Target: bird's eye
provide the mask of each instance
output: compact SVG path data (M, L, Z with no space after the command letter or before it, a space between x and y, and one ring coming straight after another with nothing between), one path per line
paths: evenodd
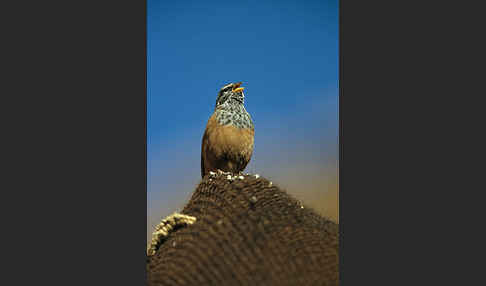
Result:
M228 85L223 87L221 90L221 92L224 92L229 90L232 89L233 85L234 84L228 84Z

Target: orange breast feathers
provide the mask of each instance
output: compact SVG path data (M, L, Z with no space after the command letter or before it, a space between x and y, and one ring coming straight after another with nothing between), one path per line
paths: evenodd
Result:
M241 154L249 160L253 152L254 138L254 130L238 128L232 125L221 126L218 122L214 113L208 121L206 132L206 138L207 142L203 142L209 150L214 156L218 157L222 156L226 153L233 154Z

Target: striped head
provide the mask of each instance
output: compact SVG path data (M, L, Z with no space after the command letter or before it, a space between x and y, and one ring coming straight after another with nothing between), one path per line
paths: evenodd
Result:
M220 89L216 102L216 107L217 107L227 102L231 102L244 104L244 92L243 94L244 87L241 87L242 82L237 82L239 83L231 83L226 85Z

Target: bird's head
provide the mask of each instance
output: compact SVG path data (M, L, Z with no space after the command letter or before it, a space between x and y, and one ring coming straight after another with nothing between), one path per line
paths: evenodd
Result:
M237 82L239 83L231 83L224 86L220 89L216 102L216 107L225 103L229 101L238 102L242 104L244 104L244 92L243 94L244 87L241 87L242 82Z

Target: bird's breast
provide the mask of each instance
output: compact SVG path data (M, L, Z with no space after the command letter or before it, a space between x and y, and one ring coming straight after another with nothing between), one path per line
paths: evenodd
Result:
M221 121L226 122L226 117L218 118L218 114L216 112L209 120L207 126L207 134L208 146L216 156L221 156L228 153L233 154L251 155L254 143L254 129L252 128L238 127L236 122L231 117L231 123L225 124L220 123ZM240 126L254 126L243 122ZM241 120L245 122L245 119Z

